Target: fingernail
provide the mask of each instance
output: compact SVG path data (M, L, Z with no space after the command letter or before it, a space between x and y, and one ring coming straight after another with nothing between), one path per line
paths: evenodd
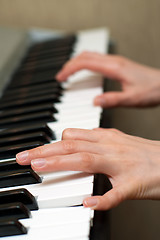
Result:
M94 105L97 106L104 106L105 102L104 98L100 96L99 96L95 98L94 101Z
M84 201L83 203L85 207L95 207L97 205L98 201L96 198L89 198L85 200Z
M25 152L18 153L16 156L16 157L20 162L24 162L27 161L27 158L29 154L28 151L23 151Z
M46 160L42 158L38 159L36 159L31 161L31 165L37 168L37 167L40 168L45 166L46 162Z

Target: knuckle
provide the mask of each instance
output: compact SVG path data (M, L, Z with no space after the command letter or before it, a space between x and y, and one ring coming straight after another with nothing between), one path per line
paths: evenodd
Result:
M62 140L62 145L65 152L67 153L74 152L76 149L76 142L73 140L64 140L63 142Z
M117 189L115 193L117 201L115 201L119 203L122 202L125 198L125 196L123 192L119 189ZM117 205L116 203L115 206Z
M54 161L52 161L52 165L57 166L59 165L61 158L60 156L54 156L53 160L54 158Z
M122 155L126 152L126 147L125 149L124 145L116 144L116 153L121 156Z
M69 66L73 63L74 59L70 59L72 60L68 60L63 66L63 69L67 69L68 67Z
M113 57L115 58L114 59L116 62L116 67L117 71L124 67L126 63L126 58L122 56L117 55Z
M106 206L106 200L107 202L108 209L109 208L113 208L115 207L122 202L124 198L120 191L118 189L114 188L114 195L113 193L107 197L107 200L106 198L106 197L102 196L99 200L100 200L101 210L105 210Z
M89 55L91 53L88 51L84 51L78 56L83 57L85 57Z
M120 132L118 129L114 128L110 128L110 131L117 133Z
M124 64L126 61L125 57L118 55L115 56L117 61L119 64L120 65L124 65Z
M93 167L94 157L92 154L82 152L81 154L80 152L81 158L81 160L83 168L84 169L88 172L92 172Z
M37 147L36 150L36 156L41 156L39 157L43 156L44 148L44 146L39 146L41 147ZM33 150L34 152L34 149Z
M66 138L70 137L70 136L72 132L73 131L69 128L65 129L64 129L62 133L62 139L66 139Z
M122 101L122 100L118 94L115 94L113 99L112 100L112 101L114 105L114 106L118 106Z
M123 157L126 156L126 153L129 158L130 152L131 154L133 150L132 147L126 144L117 144L116 147L116 151L118 155Z
M121 131L115 128L112 128L109 130L113 133L119 133L117 134L121 133Z
M114 128L110 128L112 129L107 129L107 133L108 137L116 137L114 136L120 133L120 131Z
M82 63L84 60L88 60L89 59L93 56L93 52L87 51L83 51L78 57L79 62L81 59Z
M122 132L120 130L113 128L104 129L100 128L96 128L98 129L94 129L94 131L97 131L99 140L101 141L102 139L102 141L107 139L108 138L114 138L119 136L119 134L120 136Z

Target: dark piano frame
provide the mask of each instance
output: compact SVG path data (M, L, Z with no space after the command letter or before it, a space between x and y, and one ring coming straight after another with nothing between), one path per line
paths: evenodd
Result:
M110 232L110 211L95 211L94 216L94 217L90 232L90 240L109 240L111 239ZM94 177L94 188L93 195L102 195L109 191L112 187L110 182L106 176L102 174L95 174ZM107 109L103 109L100 121L100 127L103 128L111 128L112 124L111 112L112 110ZM105 78L103 84L103 88L104 92L109 90L113 87L111 86L112 82L109 79ZM115 45L114 41L111 40L109 46L109 54L114 54L115 52Z

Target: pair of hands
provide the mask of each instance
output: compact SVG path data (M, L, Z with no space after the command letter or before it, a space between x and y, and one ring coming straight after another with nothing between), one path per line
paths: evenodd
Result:
M103 173L109 178L113 188L102 196L95 196L85 199L83 203L85 207L90 207L96 210L105 210L114 207L126 199L160 199L160 142L147 140L139 137L130 136L114 129L95 129L91 130L75 129L65 129L62 136L62 141L52 144L43 146L17 154L17 162L23 165L30 164L34 170L39 172L43 171L54 171L69 170L84 171L90 173ZM155 69L143 66L126 59L122 57L86 52L68 62L64 67L60 73L56 76L59 81L64 81L70 75L84 68L99 72L112 79L119 81L122 86L122 92L108 92L94 98L94 105L100 105L104 107L127 106L133 106L142 107L158 105L160 102L160 71Z

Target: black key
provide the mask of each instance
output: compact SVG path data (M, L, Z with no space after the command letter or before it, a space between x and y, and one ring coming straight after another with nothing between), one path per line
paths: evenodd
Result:
M11 80L12 82L23 81L21 82L28 81L32 81L40 79L44 81L47 81L52 79L53 80L56 73L54 70L48 70L50 71L46 70L48 71L39 72L32 74L34 73L30 74L32 73L28 73L24 75L23 75L18 72L15 72L15 73L12 78ZM52 81L55 82L57 81Z
M31 166L29 165L21 165L16 162L16 159L9 161L0 162L0 173L4 173L5 171L7 172L12 171L10 172L15 171L15 172L17 171L27 169L25 170L30 170L31 168Z
M52 78L48 79L44 81L44 79L43 78L39 78L39 79L28 80L24 81L20 80L22 81L17 81L11 82L6 91L8 91L8 89L11 90L19 88L26 86L28 87L29 85L29 87L34 86L36 86L40 84L50 84L52 83L55 87L58 86L59 88L60 84L56 82L57 81Z
M38 60L33 61L29 61L25 63L23 63L19 69L19 71L23 70L36 69L38 67L50 64L53 64L54 67L57 63L62 62L64 62L68 60L68 56L64 55L62 56L57 57L53 56L50 56L52 57L47 56L44 58L45 57L41 58L36 59Z
M47 102L52 102L54 103L59 102L59 96L56 94L49 94L45 96L43 96L33 97L29 99L27 99L17 100L5 103L0 103L0 108L1 110L6 109L12 108L14 107L25 106L29 106L33 104L34 104L38 103L36 104Z
M39 78L35 80L34 79L32 80L28 79L24 80L23 79L19 79L19 81L15 81L14 84L15 86L16 84L16 88L11 88L13 85L13 84L9 86L10 88L8 89L5 90L3 97L5 96L12 95L19 95L21 93L31 92L35 92L44 89L55 89L57 91L61 92L63 89L60 83L57 82L52 79L46 81L40 78Z
M57 120L54 117L52 112L48 111L43 111L41 112L26 114L24 114L19 116L4 118L1 120L0 121L0 128L7 128L17 126L29 124L33 124L34 122L39 123L53 122Z
M7 220L8 218L15 219L22 219L29 218L31 216L30 211L23 203L19 202L16 202L12 203L0 204L0 221L3 220Z
M36 43L30 47L29 51L27 52L35 53L33 52L38 50L42 51L40 50L47 48L51 49L51 47L56 49L58 47L62 47L72 45L76 40L76 36L74 35L69 35L67 36L63 36L59 38L55 39L51 39L40 43Z
M40 177L31 169L21 169L23 170L13 171L8 171L1 173L0 174L0 188L12 187L17 186L33 184L41 183L42 181Z
M44 71L52 69L57 70L57 72L59 71L66 62L68 59L66 61L58 62L54 64L53 63L40 65L35 68L33 68L23 69L18 72L21 74L25 74L29 72L30 73L32 73Z
M44 50L35 52L30 54L26 56L22 62L22 65L29 62L35 61L37 60L46 58L47 59L53 57L58 58L64 56L70 56L73 51L73 47L72 46L68 46L66 47L57 47L57 49L55 48L45 49Z
M0 222L0 237L11 236L25 234L27 233L27 228L24 227L18 220L14 219L10 220L12 219L7 219L9 220L1 221Z
M36 65L36 66L25 67L25 66L20 68L19 70L18 68L18 72L21 74L25 74L29 72L30 73L45 71L49 69L49 70L51 69L55 70L56 69L58 70L70 59L67 57L63 58L62 60L58 60L54 62L48 62Z
M14 101L20 99L27 99L33 97L40 96L44 96L50 94L58 94L56 95L61 96L61 93L59 89L58 88L52 89L53 88L49 88L45 89L37 90L33 92L34 91L29 91L29 90L25 92L21 91L20 90L18 95L9 94L11 95L5 95L1 98L0 102L5 102Z
M53 131L45 124L33 124L30 126L22 126L20 127L7 129L0 131L0 137L15 136L21 135L22 133L22 135L26 133L31 133L39 131L45 132L44 133L52 139L55 140L55 136Z
M14 144L14 145L16 144L27 143L25 142L40 141L44 143L42 144L50 143L51 139L49 136L47 136L45 132L42 132L39 131L31 133L26 133L22 135L13 136L0 138L0 146L3 147L1 146L6 146Z
M73 47L72 44L73 46L73 41L69 43L65 42L66 43L62 42L58 41L60 42L54 43L55 42L49 43L45 43L45 42L38 46L36 43L34 47L33 45L29 50L27 56L29 57L34 56L41 53L41 54L48 53L51 51L52 52L59 52L69 49Z
M0 112L0 119L2 119L6 117L13 117L13 116L15 117L19 115L34 113L39 112L45 111L49 111L53 113L57 113L58 112L56 108L53 105L53 103L44 103L46 104L35 105L27 107L26 105L26 107L18 108L18 109L16 108L8 110L7 110Z
M67 47L62 48L61 46L61 49L55 49L45 50L41 52L30 55L27 55L22 62L22 64L24 64L28 62L36 61L37 59L41 59L50 57L54 57L56 58L62 56L69 56L71 53L73 49L73 47L71 46Z
M37 202L35 198L27 189L21 188L22 189L17 189L13 190L5 191L0 192L0 204L11 203L20 202L24 204L28 208L31 210L38 210L38 207Z
M58 56L65 55L63 56L68 55L70 55L71 51L72 53L73 46L67 45L69 46L58 46L55 48L56 47L44 48L43 49L36 51L37 50L33 51L29 51L27 55L25 56L23 62L22 60L22 64L35 58L36 56L38 59L43 57L54 56L56 57L58 54Z
M10 145L2 147L0 147L0 160L6 159L15 158L15 155L19 152L23 151L43 145L43 142L37 141L32 141L34 142L30 142L14 145Z
M17 85L21 83L24 83L29 81L31 83L37 81L41 81L47 83L47 82L52 80L52 84L56 84L58 83L54 78L54 77L56 73L55 71L51 70L50 71L46 71L34 73L21 74L18 72L16 72L11 80L12 81L8 84L13 84L17 83Z
M33 67L39 64L47 63L48 61L48 63L53 62L54 64L54 62L63 60L67 58L68 58L69 55L62 55L60 54L56 56L52 54L50 53L52 52L48 52L48 54L42 55L44 57L40 57L34 60L33 58L31 61L31 59L22 63L19 68L20 69L24 67L26 67L33 66Z

